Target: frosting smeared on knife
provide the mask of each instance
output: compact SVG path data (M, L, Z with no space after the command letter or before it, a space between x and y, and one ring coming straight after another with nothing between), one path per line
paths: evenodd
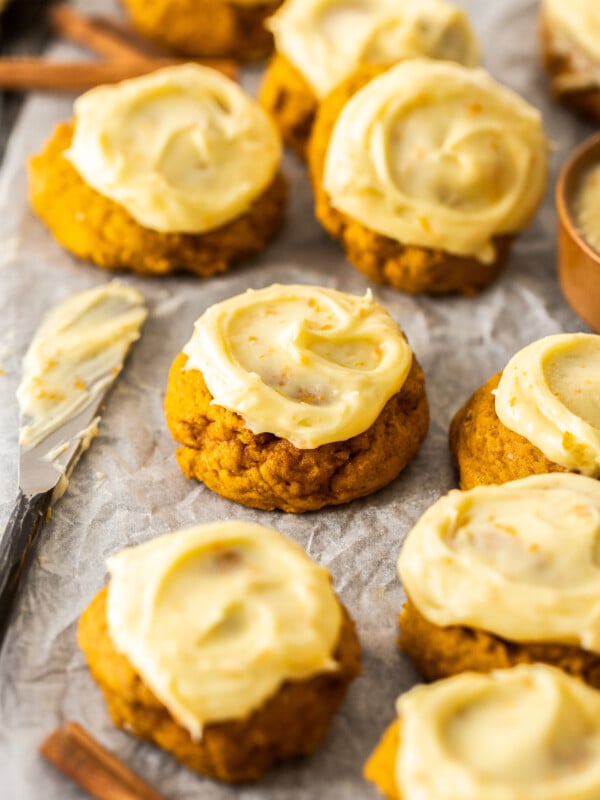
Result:
M139 338L141 327L147 315L142 295L136 290L116 282L111 283L71 296L50 311L41 324L26 354L23 365L23 376L17 392L23 425L20 437L22 446L33 447L75 415L80 413L97 401L120 371L131 344Z

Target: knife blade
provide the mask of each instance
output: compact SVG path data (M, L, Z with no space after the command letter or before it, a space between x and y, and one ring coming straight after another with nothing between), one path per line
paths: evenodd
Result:
M147 315L143 297L136 289L114 282L70 296L47 314L34 337L23 362L23 377L17 392L21 414L19 474L19 490L14 508L0 541L0 648L2 647L19 584L39 531L48 517L51 507L64 493L75 465L97 432L101 409L107 394L120 372L131 344L139 338L141 327Z

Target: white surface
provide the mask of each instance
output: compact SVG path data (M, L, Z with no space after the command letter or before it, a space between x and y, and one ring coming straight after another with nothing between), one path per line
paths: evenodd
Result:
M425 370L432 413L431 431L418 457L397 482L373 496L337 509L299 516L253 511L225 500L183 477L174 460L174 446L164 423L162 403L169 364L191 335L193 321L207 306L250 287L264 287L275 281L317 283L362 294L369 285L313 220L311 195L303 168L290 157L285 168L292 181L292 200L284 233L263 256L220 277L204 280L184 275L161 280L124 276L147 296L152 312L108 403L97 438L78 466L68 491L44 529L31 571L27 576L0 662L0 796L5 800L69 800L85 796L36 756L42 736L67 719L76 719L168 797L257 800L360 800L379 796L360 776L361 766L392 716L397 695L415 682L417 675L395 644L402 593L395 574L395 562L403 536L429 504L456 483L447 446L447 427L453 413L476 387L505 364L515 350L545 334L586 329L563 301L555 278L555 218L551 187L542 213L516 245L508 269L492 287L476 299L410 297L382 287L374 291L404 328ZM101 695L89 675L75 638L76 618L106 579L104 560L116 550L179 527L227 518L255 520L293 537L332 572L337 590L357 621L364 654L363 675L354 683L323 747L314 757L276 769L258 787L227 788L203 779L178 766L172 758L112 727ZM72 98L35 95L29 100L14 133L0 179L0 351L5 372L0 378L0 526L8 519L17 485L17 405L15 395L22 357L45 309L70 293L108 281L111 276L66 254L27 208L25 159L40 148L55 122L69 117ZM553 160L555 171L570 149L593 130L550 102L539 65L535 2L524 0L465 1L484 49L485 63L495 77L513 87L542 110L550 136L558 145Z

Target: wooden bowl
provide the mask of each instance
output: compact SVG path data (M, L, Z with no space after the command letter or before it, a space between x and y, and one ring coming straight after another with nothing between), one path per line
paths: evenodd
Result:
M596 134L588 139L574 151L561 169L556 189L556 203L558 214L558 273L561 289L570 306L595 332L600 332L600 253L589 244L575 223L574 203L583 177L588 170L596 164L600 165L600 134Z

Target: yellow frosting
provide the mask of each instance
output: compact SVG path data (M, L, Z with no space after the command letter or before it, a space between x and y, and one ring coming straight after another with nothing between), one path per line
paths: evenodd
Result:
M594 249L600 252L600 164L593 167L585 174L575 200L575 220L577 225L584 237Z
M251 290L210 307L196 322L192 338L183 350L188 356L187 368L200 370L215 403L238 413L253 433L270 432L291 442L298 448L311 449L326 443L347 440L370 427L390 398L402 388L412 363L412 352L398 326L385 310L373 300L370 292L361 297L324 288L304 285L275 285L258 291Z
M214 229L247 212L253 202L270 184L277 170L281 156L280 137L269 117L238 85L217 71L197 65L188 64L166 68L116 85L98 87L82 95L75 103L75 129L71 147L65 154L86 182L100 193L123 206L137 222L147 228L163 232L201 233Z
M34 446L67 421L96 401L121 369L131 343L139 338L139 332L147 314L143 297L138 291L115 281L68 297L48 313L39 327L23 361L23 375L17 393L21 414L26 423L21 430L20 442L24 445Z
M472 70L447 62L416 59L401 63L371 81L345 104L332 133L325 162L324 185L333 206L371 229L400 242L441 250L489 263L495 259L494 236L515 233L528 223L545 193L548 168L548 148L539 112L510 90L496 83L483 70Z
M551 25L552 32L554 36L562 33L565 38L566 49L570 50L569 45L581 49L583 55L592 60L592 64L596 61L595 68L600 68L600 3L596 0L544 0L542 5L544 13ZM600 70L596 74L596 78L600 80Z
M271 19L269 24L274 33L277 49L300 71L318 97L324 96L362 64L384 64L421 56L456 61L471 67L479 62L479 47L465 12L445 0L288 0Z
M600 335L576 333L548 336L529 345L514 355L505 368L495 394L495 408L497 416L504 426L526 438L550 460L566 468L594 477L600 477Z
M439 626L465 625L485 630L512 641L548 641L572 644L600 654L600 484L595 480L568 472L530 477L498 486L481 486L466 492L453 491L431 506L408 535L398 561L398 571L406 591L417 608L428 620Z
M407 800L596 800L600 795L600 693L559 670L539 664L484 674L465 673L427 686L419 686L399 698L397 706L402 728L401 743L397 753L395 775L399 794Z
M286 680L300 680L339 668L333 657L341 635L342 613L327 571L312 561L299 546L274 530L250 523L228 520L158 537L138 547L126 549L109 559L110 580L107 603L108 629L115 648L125 655L148 687L193 737L199 738L205 725L212 722L245 718L275 693Z

